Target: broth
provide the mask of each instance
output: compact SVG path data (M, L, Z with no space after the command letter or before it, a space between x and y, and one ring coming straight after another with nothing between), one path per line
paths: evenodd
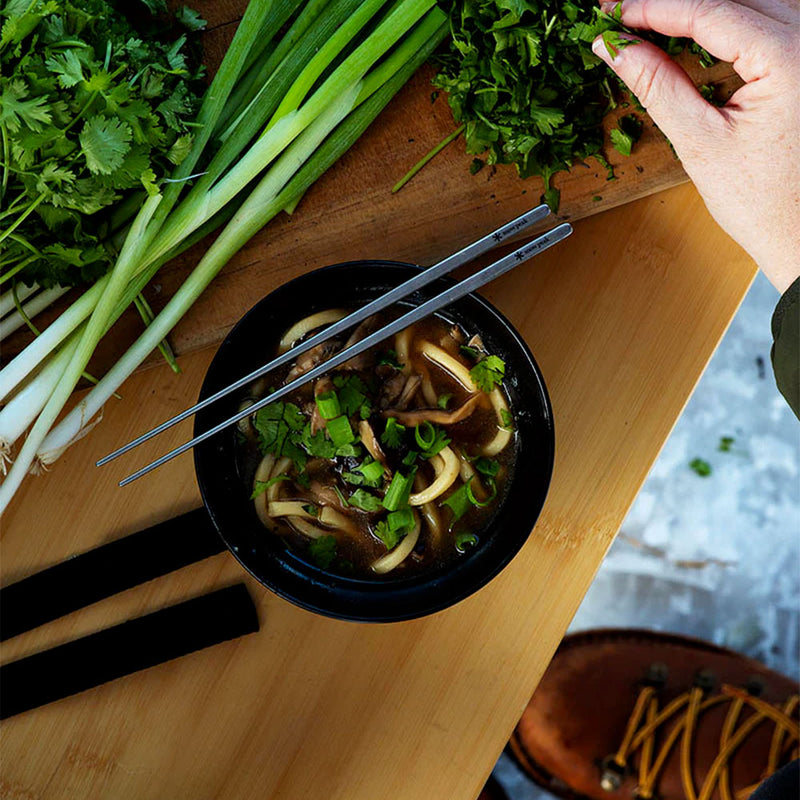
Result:
M466 556L488 529L501 502L514 464L515 440L508 400L502 387L503 361L486 352L478 335L468 339L461 329L436 315L406 329L393 339L378 345L240 422L240 470L251 491L256 513L267 530L300 557L330 572L360 578L407 577ZM262 380L256 382L242 402L242 409L385 324L392 318L381 314L365 321L345 340L325 342L303 354L268 385ZM343 309L330 309L299 321L282 338L277 352L282 352L349 313Z

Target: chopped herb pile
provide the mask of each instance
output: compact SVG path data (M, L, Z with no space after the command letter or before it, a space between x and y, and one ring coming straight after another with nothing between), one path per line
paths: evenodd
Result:
M553 175L593 156L608 169L603 153L604 139L601 125L604 115L616 106L623 87L617 78L591 50L593 39L602 34L611 53L631 42L620 37L619 5L613 17L601 12L597 3L586 0L441 0L451 22L451 40L448 50L438 58L439 73L433 78L435 87L446 90L455 121L465 125L467 153L484 154L487 164L515 164L521 177L540 176L544 179L544 198L552 208L557 209L560 195L550 182ZM623 153L636 140L629 125L612 135L612 144ZM673 53L685 49L686 40L649 36ZM692 49L698 53L704 66L713 62L710 56L695 45Z
M193 11L184 8L168 23L163 2L113 3L103 0L9 0L0 7L0 137L3 143L0 197L5 234L0 243L4 277L13 272L18 280L43 286L87 284L106 272L116 256L115 238L135 214L146 188L153 189L155 178L168 173L187 155L192 143L192 123L203 90L197 48L189 46L186 29L197 30L206 24Z

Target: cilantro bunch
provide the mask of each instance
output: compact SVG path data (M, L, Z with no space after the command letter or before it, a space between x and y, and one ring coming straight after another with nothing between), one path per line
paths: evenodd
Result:
M184 9L177 16L182 25L166 24L165 16L152 13L167 10L155 0L146 5L92 0L7 0L0 8L0 139L3 147L0 174L0 281L12 276L29 284L70 286L89 283L107 271L116 256L115 234L121 231L139 208L145 188L172 171L188 152L192 142L192 124L203 89L198 55L179 28L196 30L205 25L194 12Z

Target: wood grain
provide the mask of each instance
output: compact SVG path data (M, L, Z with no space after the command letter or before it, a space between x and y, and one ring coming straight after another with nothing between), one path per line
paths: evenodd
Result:
M754 275L754 265L711 221L694 189L688 184L578 222L575 235L528 266L495 282L485 292L524 334L542 368L553 399L557 445L553 484L541 518L524 549L497 579L458 606L424 619L382 626L329 621L292 606L249 581L261 615L262 632L117 681L7 721L3 726L0 797L33 800L289 799L338 800L466 800L476 796L577 607L641 483ZM191 458L183 457L121 491L115 484L125 473L188 436L185 423L101 471L91 466L98 457L188 404L195 396L212 352L206 348L186 357L180 378L162 366L136 374L123 388L124 401L108 405L104 422L57 463L49 476L28 480L3 521L0 551L3 583L198 503ZM224 554L129 591L6 643L4 662L245 577L231 558ZM274 256L262 261L252 249L251 301L290 274L285 262ZM402 255L369 241L368 231L400 237L393 220L379 216L373 226L353 224L351 239L365 249L352 255ZM429 220L422 218L403 255L422 260L422 248L446 247ZM321 209L300 226L281 229L277 254L309 235L326 217ZM203 310L207 324L223 331L226 315L211 302ZM438 212L470 214L469 201ZM296 268L316 266L311 256Z

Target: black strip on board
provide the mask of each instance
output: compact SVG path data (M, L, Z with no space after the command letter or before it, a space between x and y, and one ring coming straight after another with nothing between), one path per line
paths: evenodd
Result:
M112 595L223 551L225 547L205 509L201 507L194 510L106 544L64 561L0 589L0 642Z
M0 720L132 673L259 629L258 614L245 585L240 583L166 608L45 651L23 658L0 667Z

